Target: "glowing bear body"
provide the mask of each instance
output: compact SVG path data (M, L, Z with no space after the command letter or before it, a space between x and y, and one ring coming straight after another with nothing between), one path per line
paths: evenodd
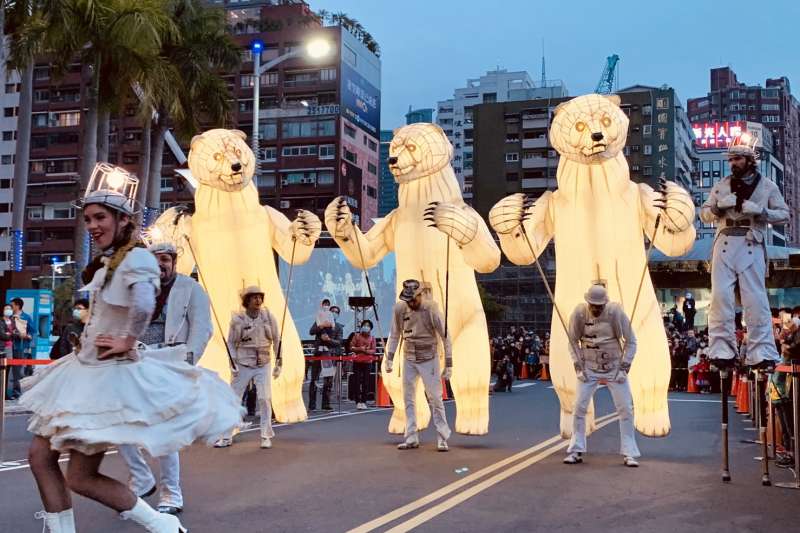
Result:
M284 307L284 299L276 269L273 248L285 261L300 265L308 260L322 225L316 215L302 210L293 223L275 209L259 205L258 191L252 179L256 160L241 131L218 129L208 131L192 139L189 164L192 175L200 182L195 194L195 212L191 217L184 215L177 219L174 208L161 215L156 225L179 246L178 268L183 273L190 273L196 261L201 281L210 298L214 315L214 334L199 364L217 372L226 380L230 374L228 356L224 345L232 313L241 311L239 293L245 287L258 284L265 292L265 305L280 320ZM282 372L278 379L272 378L272 404L277 419L282 422L298 422L308 418L301 393L305 364L300 339L288 309L282 339ZM293 238L297 241L292 258ZM231 171L239 164L239 171Z
M519 265L531 264L534 259L517 224L508 223L510 214L527 215L524 228L538 256L551 238L555 239L556 267L555 301L566 322L592 281L605 279L610 298L622 305L630 318L646 259L643 235L652 238L658 209L652 203L661 195L648 186L631 182L627 163L622 152L626 138L628 119L618 106L619 98L588 94L562 104L557 108L550 134L551 143L561 155L557 173L558 190L544 194L529 208L519 194L499 201L490 214L490 221L500 237L501 247L511 261ZM630 374L637 430L648 436L666 436L670 428L667 400L667 390L670 377L670 357L659 305L648 272L645 276L632 324L638 341L638 349ZM673 183L668 183L665 209L654 244L667 255L681 255L690 249L695 241L694 206L688 193ZM561 403L561 433L565 438L571 435L576 376L569 354L565 331L554 309L551 327L550 365L553 383ZM593 417L590 413L588 424L592 427Z
M491 273L499 264L500 252L484 222L476 212L464 204L459 187L450 164L452 147L440 128L432 124L418 123L397 130L390 146L390 157L397 158L390 167L399 185L398 194L399 206L364 234L354 225L347 205L339 198L330 204L325 215L326 226L350 262L358 268L372 268L389 252L394 251L396 256L398 295L404 279L415 279L432 283L432 299L444 312L447 234L453 239L450 248L450 283L448 321L448 334L453 344L453 375L451 381L457 407L456 432L479 435L488 432L488 394L490 371L490 358L487 325L475 278L475 271ZM405 426L402 385L396 362L393 374L383 373L383 380L395 406L388 430L393 433L403 433ZM430 414L421 383L417 384L417 403L419 427L427 425ZM430 220L425 220L428 207ZM431 202L439 202L432 209Z

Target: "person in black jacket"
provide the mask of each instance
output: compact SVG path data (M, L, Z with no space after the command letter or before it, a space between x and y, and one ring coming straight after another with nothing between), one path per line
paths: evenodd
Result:
M694 328L694 324L696 313L696 302L691 292L686 292L685 299L682 306L683 312L685 319L685 328L688 330Z
M309 334L315 337L314 357L333 357L338 355L342 344L343 326L334 320L338 315L338 308L334 306L330 308L333 322L320 322L321 318L310 327ZM323 360L315 360L311 362L311 377L309 385L309 397L308 410L316 410L317 400L317 379L322 378L322 391L321 408L325 411L333 410L330 404L330 394L332 389L335 372L335 361L328 359Z
M79 348L80 340L85 324L88 319L89 301L86 299L78 299L73 306L71 319L69 323L62 328L60 335L53 345L50 352L50 359L58 359L72 352L74 349Z

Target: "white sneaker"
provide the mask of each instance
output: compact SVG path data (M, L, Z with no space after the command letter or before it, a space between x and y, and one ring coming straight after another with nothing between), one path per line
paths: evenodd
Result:
M449 451L449 447L446 440L439 438L437 442L437 451L442 452L447 452Z
M213 446L216 448L223 448L232 446L232 438L220 438L215 442Z
M358 411L359 410L365 410L367 409L367 405L366 404L362 402L363 403L358 403L356 407Z
M625 456L623 460L624 465L628 467L637 467L640 465L639 464L636 460L636 459L630 456Z
M417 441L410 440L402 443L396 447L400 450L404 450L415 449L419 448L419 442Z
M260 444L260 448L265 449L270 449L272 448L272 444L271 439L267 437L263 437Z
M582 458L582 454L579 452L572 452L565 457L563 461L564 464L578 464L583 462Z

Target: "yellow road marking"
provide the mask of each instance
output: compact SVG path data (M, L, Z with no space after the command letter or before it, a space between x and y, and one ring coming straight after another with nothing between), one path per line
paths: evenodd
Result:
M350 530L346 533L368 533L403 516L429 504L493 472L530 455L562 440L561 436L557 435L509 457L488 466L472 474L433 492L421 498L394 510L371 521ZM603 423L616 417L616 412L596 419L597 429L599 429Z

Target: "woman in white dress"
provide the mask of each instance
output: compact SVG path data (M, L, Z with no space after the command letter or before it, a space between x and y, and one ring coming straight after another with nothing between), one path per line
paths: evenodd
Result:
M213 373L187 364L183 346L146 351L137 347L137 337L144 331L152 314L159 285L159 269L155 258L138 242L133 218L134 206L129 196L107 189L88 193L83 201L83 213L87 228L94 242L103 252L83 272L84 289L91 293L90 315L81 338L79 350L60 359L28 379L19 403L32 412L29 429L34 434L29 453L30 464L46 511L36 515L44 520L51 533L75 533L70 491L95 500L121 513L122 519L131 519L153 533L177 533L186 531L176 516L158 513L121 483L99 472L105 451L113 445L130 444L146 449L153 457L162 456L202 439L211 445L215 438L237 426L242 416L241 402L232 394L229 387ZM63 451L71 455L65 477L58 464L58 458Z

